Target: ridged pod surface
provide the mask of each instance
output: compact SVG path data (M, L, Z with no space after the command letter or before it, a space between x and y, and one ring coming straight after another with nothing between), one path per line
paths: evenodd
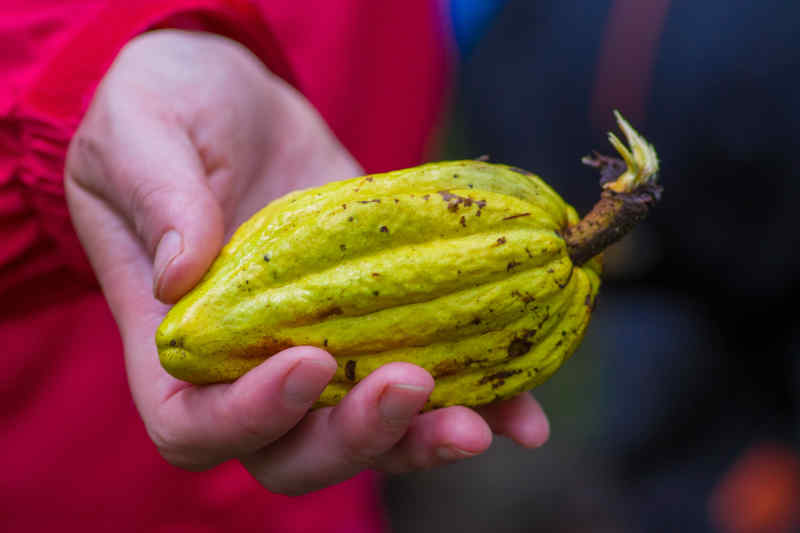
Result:
M583 162L601 169L602 198L583 219L538 177L519 168L473 160L444 162L335 182L318 188L293 192L267 205L238 229L199 284L171 309L156 332L156 342L162 366L175 377L196 384L232 381L274 354L293 345L314 345L328 350L338 361L338 370L316 405L334 405L359 381L383 364L400 360L423 366L436 380L426 409L457 404L475 406L514 396L547 380L578 347L588 325L600 284L600 253L643 219L662 193L657 181L659 165L655 149L616 112L630 149L611 132L608 138L623 159L594 155Z
M197 384L232 381L280 350L301 344L326 348L339 362L336 374L317 404L334 405L361 379L386 362L405 361L423 366L437 381L427 408L457 404L475 406L515 395L545 381L577 347L588 324L600 282L598 259L576 267L570 259L562 233L579 220L575 211L538 177L513 167L471 160L428 164L419 167L336 182L314 189L294 192L267 205L238 229L201 282L172 308L157 331L156 339L162 365L172 376Z

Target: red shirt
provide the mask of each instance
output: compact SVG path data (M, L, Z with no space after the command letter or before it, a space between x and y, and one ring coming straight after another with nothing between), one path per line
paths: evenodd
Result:
M94 0L6 0L0 13L0 371L0 414L3 434L0 485L0 528L4 531L46 531L79 528L85 531L338 531L352 533L383 530L385 526L374 475L367 473L332 488L296 498L274 495L261 488L235 460L205 473L191 473L172 467L160 458L133 406L125 377L120 337L69 220L62 184L65 151L97 84L122 45L138 33L162 26L218 32L247 45L270 69L289 80L317 107L339 138L369 172L409 166L421 160L439 114L447 75L447 56L436 2L421 0L316 2L313 8L295 0L169 0L125 2Z

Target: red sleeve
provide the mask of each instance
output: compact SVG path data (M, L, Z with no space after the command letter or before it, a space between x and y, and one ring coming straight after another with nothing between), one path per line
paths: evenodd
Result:
M26 210L25 227L6 229L21 239L17 257L39 245L44 250L37 254L29 253L23 268L17 268L12 275L0 276L0 287L20 282L63 263L91 277L91 269L70 222L63 187L64 162L68 145L93 96L96 87L123 46L134 37L148 30L166 27L213 32L240 42L253 52L273 72L294 84L294 79L282 51L268 28L261 12L248 0L142 0L135 2L109 1L81 26L72 37L45 65L38 76L20 96L15 112L20 125L18 173L19 183L25 185L26 209L32 208L36 221ZM18 193L5 191L6 196Z
M145 31L166 27L207 31L219 34L240 42L254 53L275 73L293 84L294 80L287 61L258 9L249 0L145 0L136 2L110 2L82 27L75 36L50 62L24 96L25 106L34 109L51 119L66 119L69 123L81 116L89 104L95 88L122 47L135 36Z

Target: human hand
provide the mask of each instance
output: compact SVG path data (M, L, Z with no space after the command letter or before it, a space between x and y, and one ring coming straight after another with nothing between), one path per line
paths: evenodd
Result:
M73 222L120 329L131 392L150 436L165 460L184 468L200 471L236 457L265 488L287 494L305 493L342 481L367 468L395 472L426 468L481 453L489 447L493 432L505 434L527 448L541 445L548 437L548 422L537 402L528 394L479 411L455 406L418 415L433 387L433 378L420 367L403 363L387 364L363 380L335 407L308 411L335 371L335 361L325 350L297 346L275 355L231 384L193 386L170 377L160 366L154 342L154 332L171 304L198 282L233 230L268 201L288 191L362 174L360 167L334 137L312 106L299 93L270 73L243 47L219 36L159 30L130 41L105 76L71 144L67 158L65 188Z

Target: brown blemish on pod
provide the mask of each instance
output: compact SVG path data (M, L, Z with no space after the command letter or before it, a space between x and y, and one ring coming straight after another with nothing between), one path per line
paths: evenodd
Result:
M488 358L478 359L474 359L469 357L461 361L453 359L444 360L440 362L432 368L432 373L434 377L443 377L457 374L472 366L484 364L488 362Z
M522 217L530 216L530 213L522 213L513 215L503 218L502 220L509 220Z
M501 371L485 376L479 381L479 385L483 385L487 383L492 382L492 388L495 389L501 386L505 383L505 379L513 376L522 372L522 370L518 369L511 370L507 370Z
M348 360L345 365L345 375L347 379L351 381L355 381L356 377L356 360Z
M556 282L558 286L560 289L564 289L570 282L573 275L574 269L574 265L572 265L569 272L568 276L566 280L563 284Z
M457 212L460 206L470 207L473 203L478 206L479 210L486 205L486 200L475 200L469 197L466 197L454 194L446 190L438 191L438 193L444 201L448 203L448 210L452 212Z
M508 347L507 354L508 352L508 358L511 359L523 356L529 352L532 346L531 342L522 338L516 338L511 341Z
M536 298L528 293L524 294L518 290L514 290L511 292L511 296L519 299L525 304L533 302Z
M339 315L343 313L343 311L340 306L336 306L321 310L316 314L316 318L322 320L327 318L331 316Z
M432 373L434 377L442 377L459 373L465 367L454 360L444 360L435 365L432 369Z

